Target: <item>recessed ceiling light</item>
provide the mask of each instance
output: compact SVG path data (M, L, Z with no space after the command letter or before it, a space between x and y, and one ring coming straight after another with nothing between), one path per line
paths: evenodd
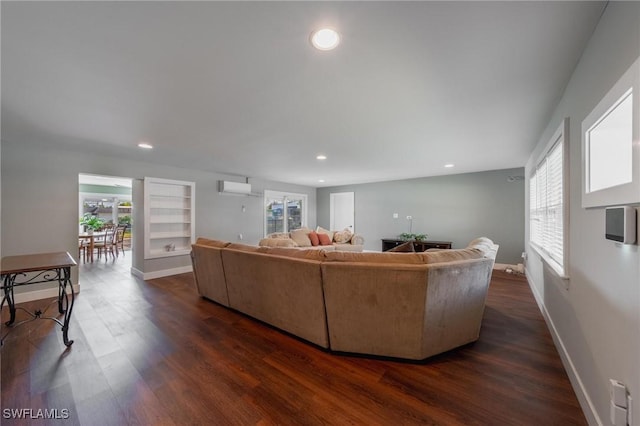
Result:
M323 183L326 181L323 179L319 179L318 181L319 183Z
M150 144L146 143L139 143L138 146L139 148L146 149L151 149L154 147Z
M318 155L317 155L316 159L321 160L326 160L327 158L327 156L322 154Z
M450 164L445 164L444 167L446 168L450 168L454 167L454 164L448 163Z
M334 30L329 28L323 28L312 33L310 39L312 44L316 49L325 51L334 49L340 42L340 37L338 33Z

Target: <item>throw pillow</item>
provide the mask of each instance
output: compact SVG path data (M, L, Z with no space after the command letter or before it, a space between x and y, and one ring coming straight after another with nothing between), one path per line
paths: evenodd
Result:
M334 236L334 232L332 231L330 231L319 226L318 226L316 230L316 233L321 234L326 234L329 238L330 241L333 241Z
M386 251L388 252L415 252L415 248L414 247L413 242L409 241L404 243L403 243L389 250Z
M311 241L308 235L310 231L307 229L298 229L290 232L292 240L300 247L311 247Z
M321 243L319 243L319 238L318 234L314 231L311 231L308 236L311 242L312 247L313 246L317 246Z
M329 236L329 235L322 233L317 233L317 237L318 235L320 245L324 246L328 246L332 245L332 242Z
M339 243L347 243L351 240L352 235L351 231L347 228L346 228L342 231L338 231L334 233L334 242Z

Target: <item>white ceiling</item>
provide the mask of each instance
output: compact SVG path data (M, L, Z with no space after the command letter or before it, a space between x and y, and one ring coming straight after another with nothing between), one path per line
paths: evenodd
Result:
M56 144L160 163L313 186L324 186L506 168L523 166L547 122L604 8L603 2L89 2L2 2L1 6L2 88L2 141L15 143ZM342 44L329 53L312 49L308 34L323 25L333 26L342 34ZM155 150L142 152L135 146L141 141L153 143ZM323 162L314 159L321 152L329 157ZM443 168L444 163L455 163L452 169Z

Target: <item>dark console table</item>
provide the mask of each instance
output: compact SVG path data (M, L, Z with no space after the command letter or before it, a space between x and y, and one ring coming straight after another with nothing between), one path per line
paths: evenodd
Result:
M432 248L443 249L451 249L452 243L448 241L432 241L427 240L423 241L412 241L416 252L422 252ZM387 251L408 241L398 239L382 239L382 251Z
M63 341L66 346L73 344L73 340L69 340L68 335L69 322L74 302L74 295L71 280L70 268L77 265L68 252L57 252L28 255L10 256L2 258L1 263L2 289L4 294L0 306L0 312L6 301L10 312L10 319L6 322L6 326L16 326L37 319L48 319L57 323L62 327ZM44 316L48 307L43 310L37 310L33 313L15 306L14 289L16 287L49 282L54 282L58 284L58 295L52 304L57 304L58 313L65 316L61 320L53 316ZM29 314L32 318L15 323L17 309L21 309ZM0 338L1 345L11 329Z

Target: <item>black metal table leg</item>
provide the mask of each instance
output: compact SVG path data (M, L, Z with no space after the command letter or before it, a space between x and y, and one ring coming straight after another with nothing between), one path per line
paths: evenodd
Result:
M71 283L70 272L70 267L61 268L59 279L59 285L60 293L58 301L59 312L64 314L64 319L62 327L63 338L64 344L68 347L72 345L74 341L68 339L68 331L70 319L74 303L75 295L74 297L73 287ZM66 290L68 284L70 288L71 301L69 304L69 296Z
M14 298L14 289L15 279L17 274L6 274L4 281L4 294L3 303L5 299L6 300L10 310L10 319L5 324L8 326L12 325L15 321L16 313Z

